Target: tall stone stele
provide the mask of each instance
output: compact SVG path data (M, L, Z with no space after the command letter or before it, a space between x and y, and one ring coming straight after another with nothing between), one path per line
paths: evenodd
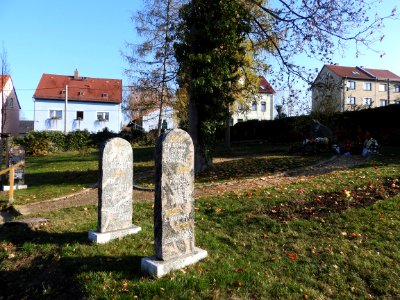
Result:
M132 203L133 183L133 152L130 143L123 139L119 138L114 138L107 141L100 152L99 167L98 196L98 226L97 231L89 231L89 239L94 242L99 243L105 243L111 240L139 232L141 228L132 224L132 217L133 207Z
M146 273L153 276L160 277L168 273L173 270L180 269L188 265L193 264L207 256L207 251L195 247L194 222L194 150L193 143L188 133L180 129L175 129L162 135L158 140L156 147L155 203L154 208L154 225L155 247L155 255L150 257L143 258L141 264L142 272Z

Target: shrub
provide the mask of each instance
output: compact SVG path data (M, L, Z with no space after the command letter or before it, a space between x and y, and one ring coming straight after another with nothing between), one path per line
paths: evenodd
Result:
M106 127L103 130L96 133L94 133L90 134L90 145L97 148L99 147L107 141L107 140L118 136L118 134L111 131Z
M57 131L29 131L24 138L18 138L14 139L14 143L22 145L25 147L27 153L31 155L36 156L46 155L50 153L58 152L68 150L82 150L88 148L90 140L90 135L88 131L77 131L71 132L66 135L64 133Z
M66 137L66 145L65 149L68 150L82 150L86 149L90 147L90 133L86 130L76 130L78 131L73 131L68 133Z
M50 146L51 144L50 140L46 131L31 131L26 134L25 138L20 141L20 144L24 146L26 150L26 152L30 154L35 156L38 155L45 155L49 153L51 148ZM15 142L19 142L16 139Z

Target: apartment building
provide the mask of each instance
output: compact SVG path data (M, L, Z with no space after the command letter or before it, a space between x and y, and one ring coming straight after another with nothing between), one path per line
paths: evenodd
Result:
M389 70L375 69L360 67L350 67L335 65L324 65L312 85L312 110L315 111L327 112L357 110L367 108L373 108L393 104L400 103L400 77Z

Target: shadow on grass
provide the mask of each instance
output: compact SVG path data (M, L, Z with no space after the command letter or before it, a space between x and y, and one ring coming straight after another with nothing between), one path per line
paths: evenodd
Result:
M128 280L139 279L141 275L140 270L141 256L132 256L112 257L104 256L59 258L56 256L49 258L39 256L25 261L26 265L19 266L17 270L7 271L2 271L0 277L3 286L1 292L2 296L6 299L86 299L83 286L79 283L77 279L83 273L87 273L81 282L85 280L89 281L93 272L119 273L122 277Z
M76 171L54 172L50 172L30 174L25 174L25 181L31 186L51 185L68 184L92 184L98 181L98 170L90 170L88 171Z
M70 163L71 161L78 162L87 163L87 162L91 163L93 162L97 164L99 157L98 151L86 153L87 152L77 153L66 152L43 156L29 156L27 160L28 165L33 165L37 167L46 167L50 164L65 163Z
M138 148L133 148L134 162L146 162L154 160L154 152L155 148L153 147L142 147Z
M35 231L19 226L6 226L0 229L1 239L14 244L17 248L21 248L26 242L30 242L34 244L50 244L54 245L54 253L43 255L33 255L25 257L18 257L17 264L10 270L0 272L0 282L2 282L2 288L0 294L0 299L82 299L86 297L83 286L78 282L83 282L93 280L98 283L98 279L92 279L93 273L100 272L111 273L117 273L128 280L138 279L142 276L140 267L142 256L133 255L131 256L103 256L99 255L84 257L70 257L72 256L60 257L59 252L63 245L75 243L84 244L90 244L87 237L88 232L50 233L42 231Z
M268 157L249 157L219 162L214 164L213 168L206 171L201 174L198 179L201 181L239 179L249 177L253 177L261 175L272 175L276 173L283 172L293 169L299 168L312 165L321 160L321 157L287 156L280 157L274 156Z

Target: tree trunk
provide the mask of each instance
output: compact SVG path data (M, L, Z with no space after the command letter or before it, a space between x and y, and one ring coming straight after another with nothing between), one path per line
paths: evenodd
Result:
M205 156L202 146L199 142L199 132L200 124L199 119L198 112L195 101L192 96L190 97L189 104L189 118L188 131L192 139L194 145L195 155L194 159L195 161L195 173L196 175L202 172L208 168L212 166L212 159Z
M230 121L231 117L229 116L228 116L225 122L225 145L226 149L230 151L231 150L230 135Z

